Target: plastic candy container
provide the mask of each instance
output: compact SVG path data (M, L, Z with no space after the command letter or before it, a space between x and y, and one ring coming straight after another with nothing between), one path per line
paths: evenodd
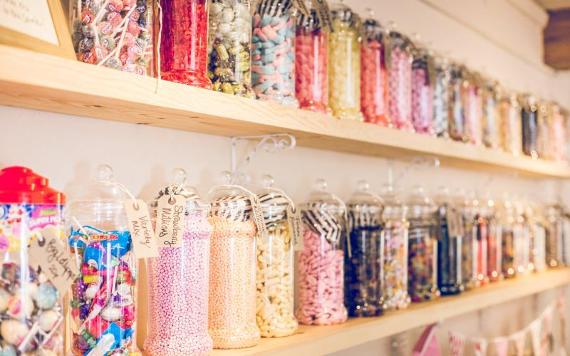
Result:
M449 137L449 115L450 85L449 87L450 75L449 64L446 59L439 57L435 57L435 74L433 100L433 133L439 137Z
M295 98L295 52L294 48L295 32L295 20L292 7L293 0L259 0L253 20L253 35L252 40L253 44L252 59L252 85L257 98L265 100L272 100L286 105L297 106Z
M559 106L555 103L550 103L551 114L549 117L548 130L549 144L548 146L549 158L556 161L564 161L566 158L565 147L566 127L564 123L565 119Z
M310 196L308 202L302 206L302 215L304 230L304 247L298 254L298 302L296 315L299 322L306 325L328 325L342 323L347 320L347 311L344 305L344 263L345 227L346 207L340 199L326 190L327 186L325 180L317 180L316 189Z
M366 122L378 124L384 126L390 126L389 116L387 110L387 98L388 82L386 66L386 43L387 31L381 27L378 21L370 17L363 22L362 29L363 42L361 48L361 106L363 115Z
M239 0L224 1L220 0L214 0L210 2L208 41L208 75L213 85L213 90L241 96L253 97L253 92L251 88L251 67L250 63L252 22L249 1Z
M257 323L262 337L281 337L293 334L298 329L298 323L294 316L294 286L293 281L294 269L294 242L299 238L297 228L300 223L292 201L283 191L272 187L273 180L267 176L265 183L265 189L258 195L266 229L266 235L260 237L257 244Z
M84 355L95 354L99 355L126 354L136 350L135 338L136 314L135 306L136 288L136 262L124 204L127 198L113 178L112 169L107 166L100 166L96 179L78 189L72 197L66 211L69 247L77 262L80 274L73 284L69 295L70 299L71 329L71 352L75 355Z
M502 239L501 227L496 214L495 202L491 199L487 199L482 208L482 217L485 219L487 227L486 229L487 239L486 245L487 251L486 272L485 276L491 283L502 279L502 275L501 266L502 260L501 237Z
M474 240L475 248L475 271L478 285L483 285L488 283L487 269L488 257L488 247L489 229L486 211L486 207L476 199L473 201L475 216L474 230L475 232Z
M360 27L360 17L348 7L342 3L335 3L331 8L331 13L333 30L329 36L329 101L333 115L340 119L364 120L360 110L360 86L361 74L360 70L361 62L360 54L361 50Z
M471 196L471 199L463 194L460 194L460 203L459 207L461 212L462 217L464 234L462 244L462 254L461 273L465 290L469 290L478 286L477 271L477 237L476 216L476 208L473 203L474 200Z
M162 79L203 88L211 88L211 82L207 75L208 17L208 9L207 0L158 0L162 10L162 32L160 36L160 54L159 61Z
M522 125L522 149L524 154L538 159L538 147L537 143L538 133L538 106L535 98L530 95L521 95L522 111L521 110Z
M256 323L256 249L255 240L258 233L259 222L254 214L259 214L256 197L238 186L220 186L214 191L211 206L210 222L213 228L211 239L210 258L209 319L209 333L213 340L214 348L227 349L249 347L256 345L260 338L260 333Z
M522 152L522 133L521 110L517 95L513 93L501 97L499 110L501 125L500 123L501 131L501 145L504 151L508 152L516 156L520 155Z
M482 145L482 120L483 112L481 91L480 84L480 77L478 73L467 72L466 76L466 80L464 83L463 91L464 111L465 115L464 128L465 140L470 143L477 145Z
M501 238L502 262L501 264L502 268L502 273L504 278L511 278L517 274L515 263L515 231L514 227L516 218L513 205L510 201L506 200L501 208L500 214Z
M148 273L150 301L150 331L145 343L145 350L153 355L161 356L172 355L206 354L212 350L212 340L208 334L208 295L210 240L211 227L208 221L209 206L202 202L194 189L185 186L185 173L179 181L161 190L152 204L154 219L163 219L171 216L162 214L158 208L165 199L170 205L168 209L184 208L183 219L180 223L182 229L181 238L177 245L166 244L165 240L170 243L172 239L161 240L160 236L165 233L160 231L156 232L159 237L159 256L148 260Z
M411 95L412 67L412 55L413 45L409 38L398 32L392 31L389 35L390 56L387 62L388 76L388 115L393 126L399 129L408 130L413 130L411 111L412 102Z
M426 134L433 134L433 120L434 108L433 103L434 81L434 65L432 56L426 48L417 47L413 52L412 75L412 80L411 84L412 96L411 102L412 106L411 116L414 129L417 133Z
M500 94L497 82L491 80L487 80L483 82L481 90L482 102L483 107L482 110L482 136L483 144L487 147L495 149L500 148L500 131L499 108L499 98Z
M562 250L563 238L564 233L562 216L563 212L561 207L557 205L552 205L547 207L546 212L546 226L545 249L546 263L549 268L555 268L561 266L563 262Z
M382 206L381 199L370 192L368 183L360 181L358 189L348 202L349 249L345 255L345 299L348 310L350 316L377 316L383 313L383 300L382 296L383 282L383 245L381 232Z
M464 93L468 85L464 78L464 67L453 63L450 67L449 94L449 111L448 120L449 136L456 141L464 141L466 134L465 128L466 112L467 108L464 105L464 101L463 99Z
M35 263L31 259L29 252L29 245L33 240L43 241L42 233L48 229L55 229L58 234L61 229L61 209L65 199L62 194L48 187L48 180L23 167L10 167L0 170L0 254L1 258L0 275L0 355L46 355L53 356L63 354L63 327L64 316L59 292Z
M438 245L437 249L438 253L438 264L437 285L442 295L451 295L460 293L463 289L463 282L461 276L461 249L464 232L460 212L452 203L447 191L444 187L436 199L437 206L436 218L438 222Z
M153 43L153 0L93 0L91 1L70 1L70 13L73 44L78 60L87 63L96 64L142 75L152 75Z
M420 302L435 299L440 294L437 288L437 233L435 217L436 208L432 201L425 195L422 187L415 187L409 201L409 222L410 220L408 249L409 253L408 268L408 292L413 302Z
M318 16L316 10L311 9L309 17L299 13L297 18L297 22L295 42L295 92L300 108L324 113L328 113L330 110L328 103L328 31L325 29Z

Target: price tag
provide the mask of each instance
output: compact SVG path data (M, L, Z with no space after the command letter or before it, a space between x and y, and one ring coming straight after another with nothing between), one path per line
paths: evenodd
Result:
M301 251L304 247L303 230L301 222L301 218L300 213L298 209L292 209L291 206L288 210L288 218L291 229L293 236L293 243L294 251Z
M125 202L125 208L128 220L129 230L130 231L135 255L137 259L140 259L154 257L158 257L158 250L150 217L147 204L142 200L139 199L135 200L129 200Z
M181 247L184 228L184 218L186 202L186 198L181 195L170 195L166 194L158 199L156 230L156 236L160 247Z

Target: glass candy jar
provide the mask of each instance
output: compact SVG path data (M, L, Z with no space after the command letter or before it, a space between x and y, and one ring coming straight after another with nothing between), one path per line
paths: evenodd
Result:
M522 132L521 109L517 95L513 93L506 93L500 100L499 108L501 135L501 146L503 150L516 156L521 155L522 151Z
M412 302L420 302L434 299L440 295L439 291L437 287L437 229L435 217L436 208L434 204L425 194L422 187L414 187L413 192L409 199L409 221L408 250L409 254L408 259L408 294L410 295Z
M411 114L412 122L415 132L423 134L433 134L433 120L434 108L433 104L434 84L434 67L432 55L425 47L416 47L413 52L412 73L411 89L412 93L412 97L411 101L412 107Z
M563 265L563 253L562 248L564 231L563 226L563 209L558 205L549 205L546 209L546 228L545 247L546 263L549 268L555 268Z
M208 0L159 0L161 10L160 13L162 17L161 26L159 57L160 73L161 78L166 80L203 88L211 89L211 82L207 75L208 47Z
M476 220L477 208L474 204L473 194L468 196L461 191L458 195L458 206L461 212L464 235L463 234L462 249L462 261L461 265L463 282L465 290L469 290L478 286L477 271L478 271L477 264L477 231Z
M449 137L449 112L450 88L449 84L450 78L450 70L448 61L444 58L436 56L434 59L435 73L433 99L433 134L439 137Z
M296 316L299 322L306 325L328 325L342 323L347 320L347 311L344 304L344 261L346 208L343 202L336 196L328 192L326 182L319 179L316 184L316 189L311 194L308 200L302 207L302 222L304 227L303 248L297 254L298 282L298 292Z
M464 67L457 64L451 64L450 69L449 92L449 106L448 125L450 138L456 141L464 141L466 133L465 130L465 115L466 110L463 98L465 89L468 85L464 78Z
M350 316L377 316L382 314L383 308L382 292L383 288L383 256L382 225L382 202L379 197L372 193L367 182L361 181L357 190L352 196L347 205L348 213L348 247L345 256L345 302Z
M532 157L533 158L538 158L538 147L537 143L538 135L538 106L535 98L529 94L525 94L520 97L522 111L521 109L522 129L522 150L524 154Z
M331 6L332 31L329 36L329 102L334 116L340 119L349 119L362 121L363 119L360 108L361 53L360 22L360 18L355 12L343 3L336 3Z
M388 80L386 66L386 40L387 34L386 30L382 28L379 22L372 17L374 13L370 13L368 18L363 22L362 29L361 66L361 77L360 81L361 85L361 106L363 115L366 122L378 124L382 126L390 126L390 122L387 111L387 98Z
M549 121L548 125L549 135L548 133L549 141L549 150L550 158L556 161L564 161L566 157L565 149L566 131L565 119L563 115L562 110L557 103L551 103L550 106L551 113L549 116Z
M35 242L45 241L44 235L51 229L52 235L60 236L62 228L62 208L65 198L62 194L49 187L47 179L38 175L28 168L14 166L0 170L0 279L0 355L29 355L34 356L63 354L64 340L64 322L63 297L31 254L30 245Z
M212 83L213 90L229 94L253 98L253 92L251 88L251 42L252 20L249 1L241 0L224 1L220 0L211 0L209 8L208 47L208 75Z
M489 226L487 218L486 206L477 199L473 199L474 218L475 220L474 225L475 265L475 272L478 286L487 284L489 280L487 275L488 251Z
M553 138L549 137L550 132L549 128L549 124L552 120L551 119L552 111L550 105L547 101L541 99L537 101L537 137L536 142L537 152L537 156L544 159L552 160L552 155L550 150L552 143L552 139Z
M298 106L295 97L295 51L294 47L295 37L295 21L293 6L293 1L287 0L261 0L257 2L257 7L253 19L252 50L252 81L253 89L258 99L275 101L279 103L291 106Z
M516 217L514 207L511 201L507 199L503 203L500 209L499 222L501 230L501 242L502 258L501 269L504 278L511 278L515 276L517 272L515 262L515 229Z
M262 222L255 220L260 213L256 197L240 186L232 185L222 185L213 190L211 201L210 223L213 229L211 237L210 254L209 309L209 333L213 340L214 348L223 349L229 349L249 347L256 345L261 337L256 321L256 269L257 265L256 246L256 241Z
M300 108L329 114L330 110L328 100L328 31L321 22L316 10L311 8L309 16L299 14L297 18L296 34L295 39L295 92Z
M411 113L412 98L411 100L412 63L413 59L412 55L413 49L413 45L409 38L400 33L392 30L389 34L389 48L390 54L386 64L388 71L388 113L390 121L395 128L412 131L413 127Z
M482 140L484 145L489 148L497 149L500 145L500 131L499 108L499 98L500 94L498 84L496 81L487 79L482 81L481 95L482 99Z
M502 231L494 199L487 198L482 208L482 214L481 214L486 221L487 225L487 240L486 245L487 251L486 276L490 282L495 282L502 279L502 271L501 267L502 261Z
M539 272L543 271L547 268L546 261L546 221L543 215L541 207L530 203L526 208L525 214L530 230L530 268L532 271Z
M523 204L518 200L514 205L514 211L515 217L513 230L514 234L514 262L517 274L525 274L531 270L529 270L530 258L530 228L526 218Z
M71 198L66 210L69 248L77 263L80 274L73 283L69 296L71 351L74 355L95 354L99 355L126 354L136 350L136 316L135 303L137 283L137 264L124 203L129 199L120 184L114 181L112 169L108 166L99 166L96 179L78 188Z
M153 0L93 0L91 1L70 1L70 17L73 43L78 60L83 62L117 69L142 75L152 75L153 63Z
M466 81L464 83L462 97L463 95L464 106L464 128L465 140L470 143L477 145L482 145L482 121L483 111L480 80L480 75L477 73L467 71L465 77Z
M178 170L175 183L159 191L157 196L151 204L153 221L157 230L159 221L168 219L175 214L180 214L183 220L179 222L181 240L174 237L163 228L155 233L158 238L159 256L148 260L148 281L150 300L149 304L150 322L149 334L145 341L145 350L151 354L157 356L192 354L206 354L212 350L212 340L208 333L208 300L210 237L212 229L208 221L209 206L202 201L194 188L185 185L186 175L183 170ZM181 211L181 213L173 213L172 209Z
M267 175L264 182L265 187L258 195L265 226L266 233L257 240L257 324L262 337L282 337L292 335L298 328L298 323L294 315L294 244L300 238L298 229L300 222L294 205L291 199L281 190L273 187L273 179Z

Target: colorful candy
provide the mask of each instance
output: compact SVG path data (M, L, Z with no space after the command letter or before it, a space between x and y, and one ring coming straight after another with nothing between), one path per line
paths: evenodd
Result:
M566 131L565 120L560 107L556 103L551 103L550 106L551 114L549 117L548 129L549 133L548 155L550 159L557 161L563 161L566 159L565 144Z
M499 111L501 124L501 146L503 150L517 156L522 153L522 139L521 135L522 131L521 110L516 94L510 93L501 98Z
M449 111L448 120L449 136L456 141L465 141L465 131L466 109L464 102L464 93L468 86L464 79L464 67L454 64L450 65L449 96Z
M450 75L449 65L446 60L436 56L435 61L435 76L433 98L433 131L436 136L445 138L449 136L449 117L450 85L449 87Z
M468 142L477 145L482 145L482 104L481 91L479 83L479 74L467 72L465 78L466 80L463 85L462 97L464 104L463 104L465 116L464 117L464 139Z
M500 131L499 108L499 96L498 83L488 80L483 84L481 92L483 109L482 110L482 138L483 144L487 147L495 149L499 148L500 144Z
M413 127L411 113L411 106L412 56L411 51L413 46L410 40L402 34L394 31L390 33L390 58L387 63L388 73L388 113L393 126L399 129L412 131Z
M411 102L412 106L411 113L412 122L415 132L423 134L433 134L433 101L434 79L432 76L433 72L433 60L427 50L423 48L417 48L413 53L414 57L412 65L412 75L411 86L412 94Z
M450 295L457 294L463 291L463 281L461 277L461 248L464 232L460 213L456 207L452 204L448 195L445 191L438 196L436 218L438 222L438 240L437 245L438 259L438 264L437 285L442 295Z
M521 95L522 111L521 110L522 125L522 150L524 154L534 158L538 158L538 147L537 143L538 135L538 106L535 98L530 95Z
M479 285L477 274L478 269L477 264L478 260L477 255L478 248L477 243L476 222L477 206L474 205L474 198L471 193L471 197L463 196L459 196L459 208L461 212L464 235L463 234L462 251L461 273L465 290L473 289Z
M495 282L503 278L501 266L502 262L502 253L501 249L502 231L495 207L494 206L494 201L489 199L486 206L484 209L483 214L487 222L487 272L486 274L490 282Z

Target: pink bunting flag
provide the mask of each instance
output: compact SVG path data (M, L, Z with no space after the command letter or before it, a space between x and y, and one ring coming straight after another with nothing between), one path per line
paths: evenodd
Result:
M473 343L473 347L474 353L475 356L485 356L487 352L487 348L488 344L487 340L482 338L475 338L477 339L472 339Z
M449 343L450 355L453 356L462 356L464 351L465 341L465 336L461 334L449 331Z
M501 337L499 338L495 338L493 341L496 356L507 356L508 354L509 343L509 339L505 337Z
M438 342L436 334L437 327L435 323L425 328L422 334L414 347L413 356L441 356L441 351Z

